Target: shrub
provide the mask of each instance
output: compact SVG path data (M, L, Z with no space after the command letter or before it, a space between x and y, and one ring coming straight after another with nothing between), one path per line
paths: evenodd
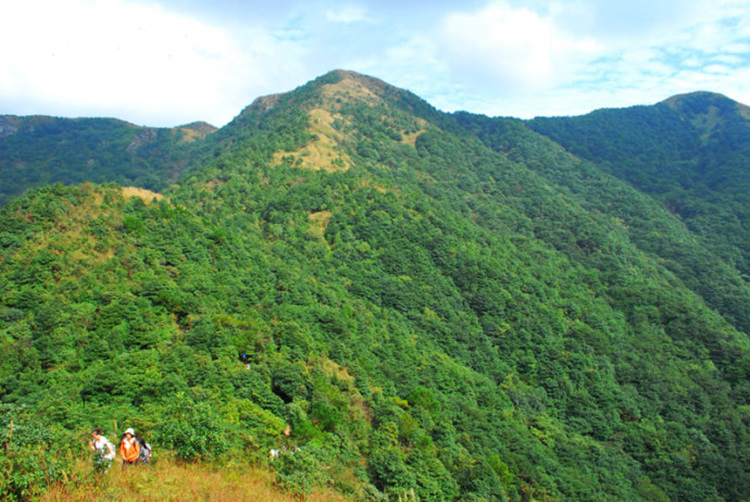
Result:
M166 413L164 420L154 431L154 435L161 445L173 449L178 459L185 461L192 461L214 458L227 450L229 445L227 425L213 410L210 404L205 402L196 403L179 392L176 397L170 399L165 403Z

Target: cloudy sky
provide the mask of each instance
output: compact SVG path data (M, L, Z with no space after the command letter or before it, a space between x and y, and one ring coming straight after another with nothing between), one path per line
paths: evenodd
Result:
M678 93L700 90L716 91L750 105L750 0L469 0L457 1L361 0L343 1L307 0L5 0L0 3L0 114L119 117L139 125L173 126L201 119L221 127L258 96L291 90L331 70L348 69L374 76L417 94L444 111L466 110L496 116L576 115L598 108L651 104Z

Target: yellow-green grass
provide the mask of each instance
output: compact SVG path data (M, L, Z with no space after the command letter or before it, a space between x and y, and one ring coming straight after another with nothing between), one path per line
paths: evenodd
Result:
M67 480L54 485L41 497L40 501L114 501L127 500L150 501L247 501L262 502L266 501L295 502L302 500L311 502L346 501L343 496L327 488L319 488L306 496L297 495L286 492L274 482L275 475L270 469L259 466L239 465L181 464L172 459L162 459L152 464L129 468L123 471L119 462L115 462L106 473L97 474L92 472L91 464L82 460L73 465Z

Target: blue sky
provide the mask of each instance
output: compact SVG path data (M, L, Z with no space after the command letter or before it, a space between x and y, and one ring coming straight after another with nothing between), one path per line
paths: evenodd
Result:
M598 108L654 103L675 94L700 90L719 92L750 105L750 1L746 0L481 0L413 2L401 0L335 2L318 0L244 1L240 0L25 0L0 3L0 114L117 117L139 125L172 126L202 119L221 127L258 96L290 90L334 69L348 69L371 75L411 91L444 111L465 110L495 116L579 115Z

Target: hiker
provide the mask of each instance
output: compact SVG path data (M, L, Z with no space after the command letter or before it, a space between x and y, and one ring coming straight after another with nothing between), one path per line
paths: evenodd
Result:
M139 458L140 446L136 438L134 429L128 428L125 433L120 445L120 455L123 461L122 467L124 471L129 466L137 465Z
M152 450L151 445L141 438L138 438L137 441L139 443L140 451L139 458L139 462L143 464L149 464L152 454Z
M116 455L114 446L103 434L102 427L97 427L91 431L92 440L89 447L96 452L94 461L96 469L103 472L107 472Z

